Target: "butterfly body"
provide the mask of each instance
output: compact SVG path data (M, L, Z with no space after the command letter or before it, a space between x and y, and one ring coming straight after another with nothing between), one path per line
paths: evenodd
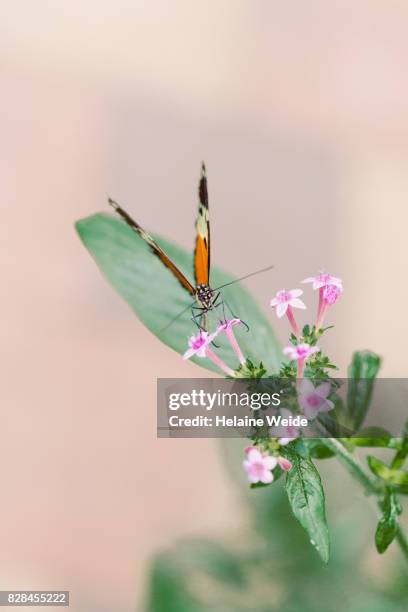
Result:
M198 303L205 309L210 310L212 307L215 299L216 293L209 285L203 284L199 284L196 289L196 298Z

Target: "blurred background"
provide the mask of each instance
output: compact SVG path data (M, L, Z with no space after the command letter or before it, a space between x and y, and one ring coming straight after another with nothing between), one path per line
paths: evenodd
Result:
M2 224L0 251L2 273L1 328L1 431L0 459L2 479L0 577L1 589L71 589L71 609L80 612L129 612L145 601L152 555L185 536L233 537L248 525L248 506L239 502L246 483L233 484L216 440L156 440L155 391L156 377L207 375L157 342L106 283L73 231L74 220L107 208L106 193L115 197L147 228L192 248L199 163L205 159L209 175L213 261L238 276L273 262L275 270L246 282L267 312L269 298L281 287L292 288L323 267L344 280L345 293L332 312L336 328L326 335L325 347L345 375L352 350L370 348L384 356L382 376L406 376L404 328L407 299L408 81L406 73L408 6L403 0L308 1L210 0L206 2L115 0L15 0L0 5L1 94L0 99L0 161ZM350 520L364 536L345 556L354 558L368 585L377 581L398 551L390 549L386 559L377 557L371 540L376 515L342 471L331 464L324 464L331 526ZM272 599L279 604L282 586L268 584ZM283 323L274 327L283 344L288 331ZM319 566L309 586L326 571ZM313 310L311 291L306 291L305 299ZM229 602L219 610L239 609Z

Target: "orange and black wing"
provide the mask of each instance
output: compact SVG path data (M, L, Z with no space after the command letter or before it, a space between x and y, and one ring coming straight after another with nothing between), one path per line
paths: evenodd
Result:
M137 223L129 216L127 212L123 209L113 200L109 197L109 203L120 216L138 235L144 239L151 249L152 251L174 275L185 290L187 290L193 297L195 294L195 289L184 275L159 246L151 236Z
M210 261L210 232L209 219L208 198L206 169L203 162L199 186L199 200L198 215L196 223L196 229L197 233L194 256L194 270L196 286L202 284L209 285Z

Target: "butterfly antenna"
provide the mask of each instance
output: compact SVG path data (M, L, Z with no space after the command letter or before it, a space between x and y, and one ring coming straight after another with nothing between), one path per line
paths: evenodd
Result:
M215 288L214 291L215 291L241 281L253 276L267 271L275 267L273 266L275 265L271 265L267 267L253 272L246 275L240 278L234 280Z
M108 195L108 201L109 205L113 207L115 210L116 211L120 208L119 204Z

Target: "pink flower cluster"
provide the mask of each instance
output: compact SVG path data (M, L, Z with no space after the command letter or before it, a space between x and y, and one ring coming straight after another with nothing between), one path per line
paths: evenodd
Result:
M215 332L211 334L205 331L200 330L196 335L192 335L189 339L189 347L182 358L188 359L194 356L209 359L226 374L231 377L235 376L235 372L217 355L212 350L210 346L214 339L221 333L225 334L241 365L245 364L246 360L240 348L233 331L233 327L241 323L240 319L231 319L220 323Z
M268 484L272 482L274 478L272 472L278 464L284 471L289 471L292 467L291 462L286 458L277 454L272 456L267 453L263 452L255 446L251 446L245 449L246 458L243 462L243 466L248 478L249 482L253 484L259 483ZM331 386L329 382L325 382L315 387L310 379L306 378L300 382L298 389L298 400L303 413L308 420L314 419L319 413L331 411L334 407L334 403L328 399L331 390ZM277 438L278 445L282 447L299 437L300 433L299 428L292 425L285 426L281 425L271 430L271 435ZM285 408L281 408L280 411L282 417L287 420L293 415L290 411Z
M313 289L319 291L319 301L315 325L316 332L320 329L329 307L335 303L343 291L342 280L324 272L320 272L317 276L305 278L301 283L312 283ZM296 338L301 339L301 334L293 312L293 308L306 309L305 303L299 298L304 292L300 289L293 289L288 291L282 288L270 302L271 307L275 309L278 318L284 317L285 313ZM317 346L311 346L306 343L301 343L296 346L291 346L285 347L284 352L291 360L296 360L298 364L298 370L297 375L300 379L303 375L306 360L312 355L320 350Z

